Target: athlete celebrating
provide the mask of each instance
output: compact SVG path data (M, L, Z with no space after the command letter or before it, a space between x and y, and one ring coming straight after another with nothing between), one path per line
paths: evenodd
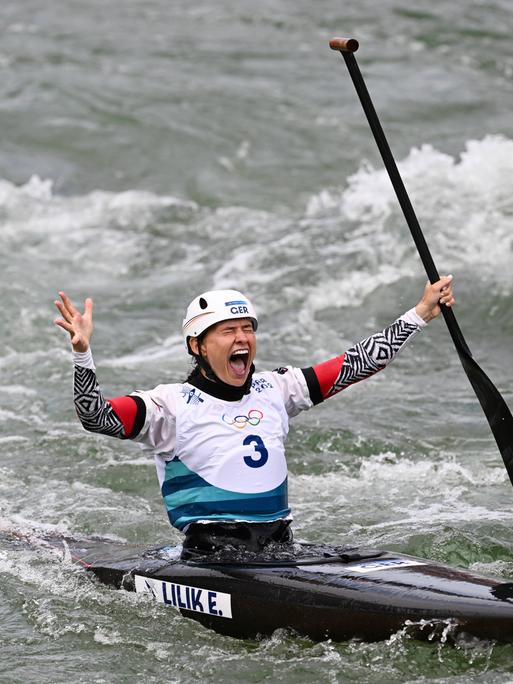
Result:
M54 322L70 334L74 360L74 402L79 419L86 430L135 441L154 455L160 487L171 524L185 533L183 558L224 548L227 544L256 552L272 542L287 543L292 540L287 492L287 466L285 456L285 443L290 418L385 368L403 347L426 323L439 315L442 305L453 306L452 276L446 276L434 284L427 284L420 302L384 330L355 345L340 356L308 368L283 367L270 372L255 372L257 315L251 302L240 292L233 290L208 291L195 298L187 309L182 327L187 351L194 357L195 365L186 382L160 385L149 391L140 391L106 401L97 381L90 343L93 327L93 301L86 298L84 313L80 313L63 291L55 304L62 317Z

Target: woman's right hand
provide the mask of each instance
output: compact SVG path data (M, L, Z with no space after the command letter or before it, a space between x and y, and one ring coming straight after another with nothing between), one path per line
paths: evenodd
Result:
M91 298L85 299L85 305L83 314L74 306L68 296L63 292L58 292L62 301L57 300L54 302L62 317L61 319L56 319L54 323L65 330L70 334L73 350L77 352L86 352L89 348L89 344L93 329L92 313L93 311L93 302Z

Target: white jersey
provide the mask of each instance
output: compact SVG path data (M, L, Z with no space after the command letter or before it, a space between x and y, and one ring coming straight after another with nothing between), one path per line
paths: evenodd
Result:
M161 385L150 391L135 393L146 402L146 420L136 440L145 449L151 450L155 455L160 486L172 524L181 529L198 520L226 520L267 521L288 517L290 513L287 498L287 466L285 456L285 442L289 426L289 417L313 406L304 375L300 369L288 368L272 372L256 373L252 378L251 392L238 401L226 401L210 395L187 383Z

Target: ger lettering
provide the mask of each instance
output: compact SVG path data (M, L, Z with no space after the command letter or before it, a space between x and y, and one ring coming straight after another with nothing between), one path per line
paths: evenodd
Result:
M244 313L249 313L248 310L247 306L240 305L238 306L232 306L229 311L233 314Z

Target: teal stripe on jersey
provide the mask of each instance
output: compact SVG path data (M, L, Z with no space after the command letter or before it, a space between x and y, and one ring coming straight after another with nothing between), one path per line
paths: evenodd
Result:
M287 478L277 487L269 491L258 493L241 493L215 487L189 469L178 458L166 463L165 479L161 488L168 515L173 526L182 529L188 524L202 520L212 520L219 521L235 519L266 522L286 517L290 512L288 505Z

